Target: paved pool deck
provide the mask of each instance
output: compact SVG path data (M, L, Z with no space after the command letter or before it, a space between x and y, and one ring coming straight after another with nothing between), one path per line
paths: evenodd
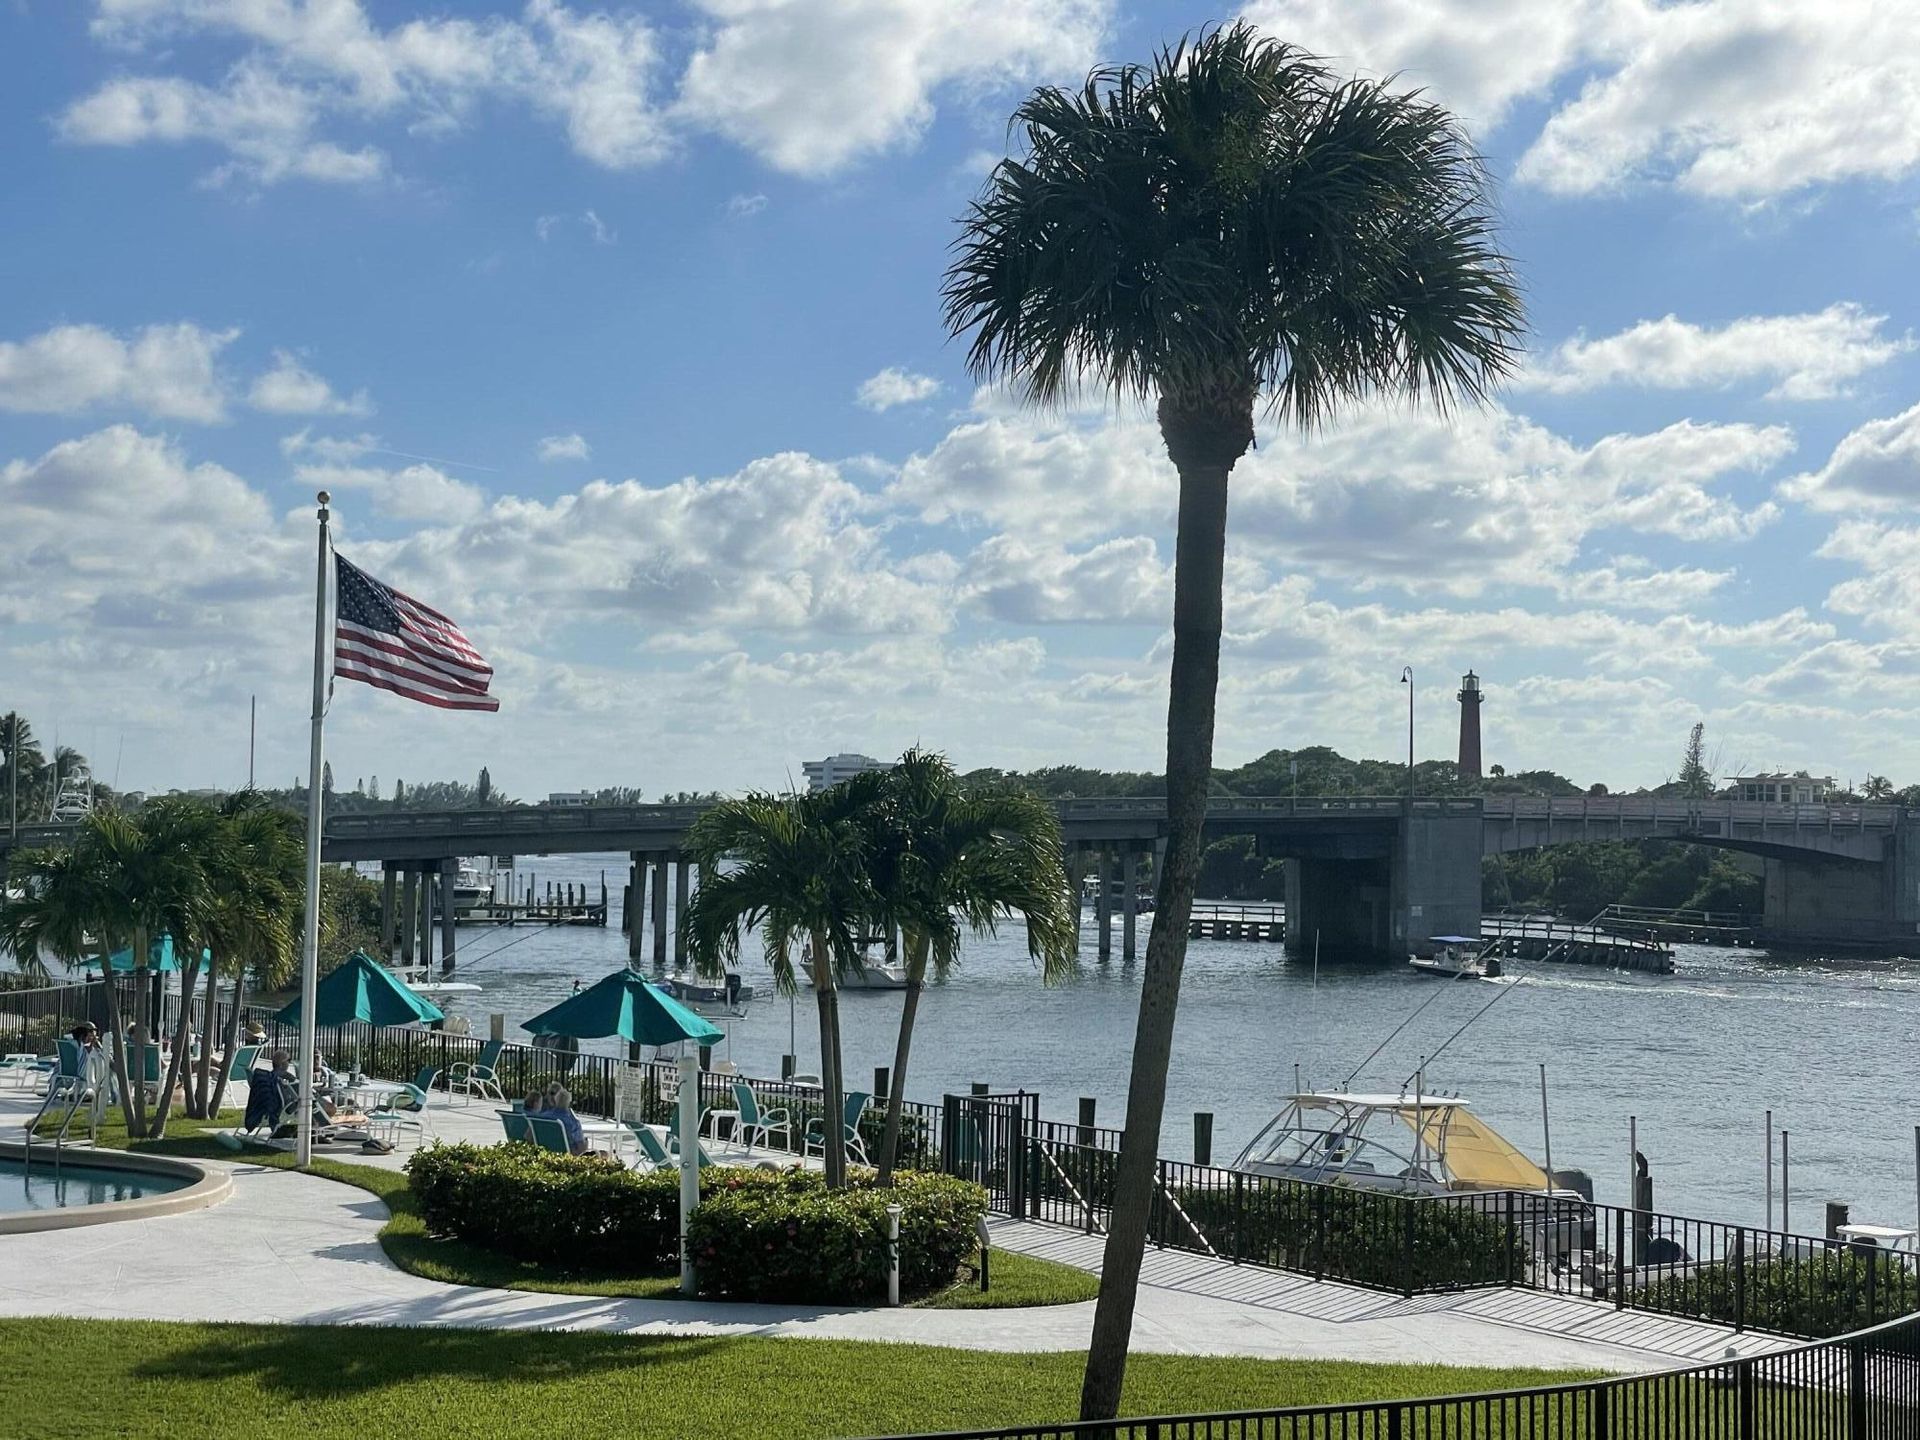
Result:
M409 1275L389 1263L376 1237L388 1214L376 1197L350 1186L235 1160L230 1200L189 1214L0 1238L0 1315L269 1323L567 1329L645 1335L814 1337L902 1342L1016 1352L1083 1350L1090 1330L1093 1304L992 1311L820 1308L589 1298L445 1285ZM1583 1299L1498 1290L1409 1299L1178 1252L1148 1252L1132 1341L1137 1352L1645 1371L1784 1348L1787 1342L1695 1322L1635 1314ZM1102 1237L1002 1218L992 1225L997 1245L1098 1271ZM499 1138L491 1107L463 1107L435 1097L430 1128L439 1140ZM34 1105L24 1093L0 1092L0 1136L14 1133ZM407 1156L340 1158L397 1167Z

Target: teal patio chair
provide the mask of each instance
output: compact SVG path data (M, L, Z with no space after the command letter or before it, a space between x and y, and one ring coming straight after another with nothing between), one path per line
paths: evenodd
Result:
M649 1126L638 1125L630 1127L639 1145L641 1155L652 1169L678 1169L681 1163L677 1134L671 1133L665 1143ZM712 1158L696 1140L699 1168L703 1170L715 1164Z
M544 1150L565 1155L572 1154L565 1129L559 1120L536 1115L528 1116L523 1113L522 1117L531 1134L534 1143Z
M737 1079L731 1083L737 1111L735 1123L735 1138L745 1145L747 1153L751 1155L757 1140L763 1147L771 1148L772 1135L779 1134L785 1138L784 1149L791 1151L793 1144L791 1113L785 1108L762 1110L751 1086L745 1080Z
M395 1142L401 1130L413 1130L419 1138L419 1143L424 1143L427 1135L428 1093L440 1071L429 1063L423 1066L411 1083L406 1083L401 1091L386 1095L367 1117L369 1131Z
M871 1165L859 1131L859 1122L872 1098L869 1093L856 1091L845 1094L842 1115L844 1143L848 1156L864 1167ZM816 1116L808 1121L804 1135L803 1150L806 1155L825 1154L825 1116Z
M446 1077L449 1094L462 1093L468 1102L476 1095L502 1105L506 1102L497 1069L505 1044L504 1040L492 1040L485 1045L475 1060L458 1062L448 1068Z
M497 1111L501 1119L508 1142L534 1143L534 1137L530 1125L530 1118L524 1111L514 1110Z

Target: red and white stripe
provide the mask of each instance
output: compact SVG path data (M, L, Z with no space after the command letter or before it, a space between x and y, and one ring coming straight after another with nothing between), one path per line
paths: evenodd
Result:
M439 708L493 712L499 710L499 701L488 694L493 671L450 618L389 587L381 587L399 614L403 628L399 635L341 618L336 620L333 673Z

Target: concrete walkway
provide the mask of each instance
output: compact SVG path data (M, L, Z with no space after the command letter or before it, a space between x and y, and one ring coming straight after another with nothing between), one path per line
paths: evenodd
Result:
M366 1192L309 1176L241 1163L232 1165L234 1195L222 1205L186 1215L0 1238L0 1315L287 1323L575 1329L637 1334L798 1336L909 1342L985 1350L1044 1351L1084 1349L1092 1304L1000 1311L860 1310L586 1298L440 1285L394 1268L377 1242L386 1209ZM1364 1290L1170 1252L1148 1253L1133 1338L1137 1351L1640 1371L1778 1348L1785 1342L1690 1322L1631 1315L1583 1300L1498 1291L1403 1300ZM1002 1221L994 1229L999 1245L1098 1270L1100 1238L1022 1222ZM436 1117L438 1133L479 1129L479 1116ZM0 1132L16 1128L21 1104L0 1099Z

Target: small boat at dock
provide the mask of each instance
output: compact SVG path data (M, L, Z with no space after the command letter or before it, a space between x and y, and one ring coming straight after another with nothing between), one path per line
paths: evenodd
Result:
M435 977L429 967L415 967L410 969L397 967L394 972L396 976L408 989L417 994L428 997L461 994L482 994L482 987L476 984Z
M1503 974L1501 962L1476 938L1453 935L1428 937L1429 952L1409 955L1409 966L1418 974L1440 979L1496 979Z
M1556 1195L1545 1172L1456 1096L1328 1091L1288 1095L1283 1110L1258 1133L1232 1164L1236 1171L1275 1178L1434 1195L1468 1192L1517 1191Z
M700 1015L715 1014L733 1016L744 1015L746 1005L754 996L754 987L743 983L737 971L728 971L722 980L717 981L698 976L689 971L676 971L656 982L661 990Z
M882 960L863 960L859 967L834 975L835 987L842 990L903 990L909 985L905 966L897 962ZM810 955L802 963L810 984L814 974L814 963Z

